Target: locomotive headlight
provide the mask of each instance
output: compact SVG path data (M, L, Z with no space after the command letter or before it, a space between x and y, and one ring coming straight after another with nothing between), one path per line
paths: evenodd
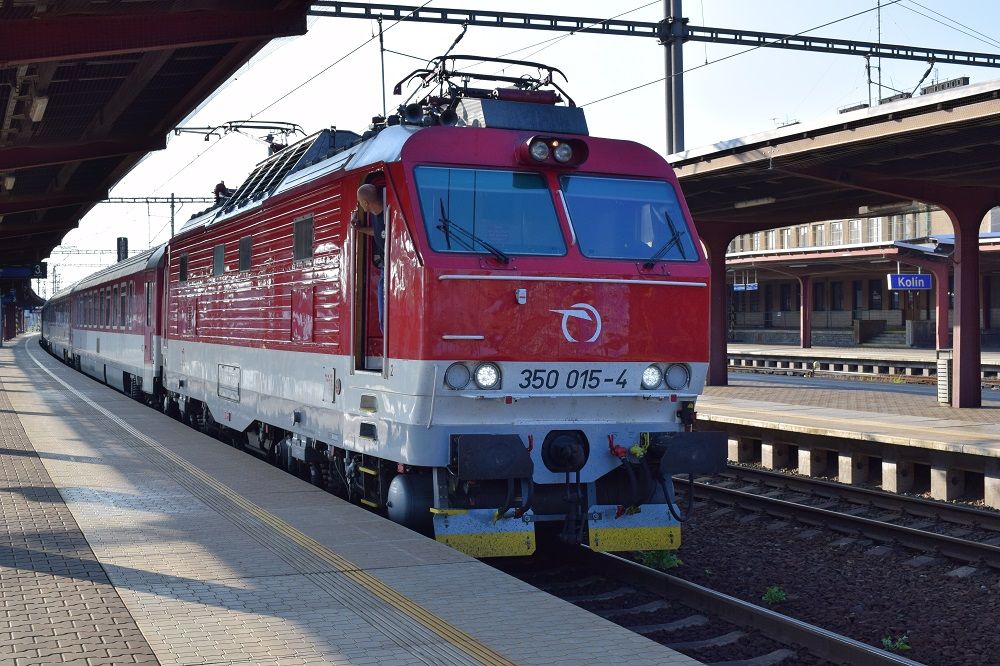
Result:
M678 390L688 386L691 377L689 368L683 364L672 364L666 368L665 380L668 387L673 390Z
M549 157L550 151L548 144L541 140L537 140L532 142L529 148L530 153L532 158L538 161L544 161Z
M446 371L444 376L444 380L447 387L453 390L459 390L465 388L469 383L471 379L471 373L467 366L463 363L457 362L449 366Z
M663 378L663 374L659 367L655 365L650 365L642 372L641 383L643 389L652 390L658 388L662 382Z
M475 383L478 388L484 390L499 389L501 384L501 374L500 369L496 364L489 362L479 364L475 369L474 378Z
M573 157L573 151L571 145L567 143L556 143L553 151L553 155L556 161L564 164L570 161Z

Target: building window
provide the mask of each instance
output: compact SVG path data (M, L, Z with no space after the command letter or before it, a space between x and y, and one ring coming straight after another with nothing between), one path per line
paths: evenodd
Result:
M766 249L772 250L773 249L777 249L776 236L776 230L770 230L766 232L767 245Z
M825 245L825 225L821 224L813 225L813 246L820 247Z
M761 233L753 233L752 236L752 251L759 251L760 249L761 237Z
M787 249L791 247L791 228L782 228L781 231L781 249Z
M239 271L245 271L251 269L252 236L245 236L239 240Z
M213 261L212 276L221 276L224 272L224 260L225 248L224 244L218 244L213 249Z
M843 245L843 222L833 222L830 227L831 233L830 241L832 245Z
M825 283L817 282L813 284L813 311L822 311L826 310L825 295L826 294Z
M836 311L843 311L843 282L833 282L830 286L830 309Z
M882 237L881 218L870 218L868 221L868 230L869 242L874 243L882 242Z
M862 242L861 235L861 219L854 219L849 221L849 233L848 244L858 244Z
M902 215L892 216L891 231L891 236L889 240L900 240L906 237L905 232L905 216Z
M179 282L186 282L188 279L188 254L182 254L179 258Z
M869 293L868 310L882 310L883 308L882 296L883 280L876 279L869 281Z
M808 227L804 226L800 226L798 229L797 247L808 247Z
M780 310L785 311L792 311L792 284L785 283L780 285Z
M313 244L314 240L313 219L311 215L307 217L294 221L294 232L293 261L309 259L313 258Z

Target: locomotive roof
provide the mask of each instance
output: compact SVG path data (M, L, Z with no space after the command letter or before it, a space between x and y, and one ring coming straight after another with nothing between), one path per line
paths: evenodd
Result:
M193 217L182 226L180 233L228 219L259 206L268 198L305 183L336 171L349 170L374 163L397 161L407 139L423 127L398 125L386 128L366 140L352 132L323 130L289 146L259 163L240 187L222 204Z
M181 227L180 234L228 219L258 207L268 198L336 171L346 171L381 162L387 163L399 161L404 144L412 135L428 126L439 124L470 128L517 129L580 135L589 134L583 110L574 105L556 106L563 99L552 92L503 89L489 92L489 96L459 97L452 99L444 112L429 102L407 106L395 119L396 123L368 132L363 136L337 129L323 130L283 149L259 163L234 193L211 208L193 216Z

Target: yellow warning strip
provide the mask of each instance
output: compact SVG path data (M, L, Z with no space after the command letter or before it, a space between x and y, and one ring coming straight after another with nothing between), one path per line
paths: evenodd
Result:
M318 558L331 564L344 575L361 585L374 595L394 608L402 612L446 641L483 664L513 666L513 662L408 598L352 562L258 506L177 454L143 433L78 391L41 364L26 346L27 354L35 364L59 383L98 412L112 420L129 433L147 443L167 458L192 475Z
M893 430L911 431L925 435L921 439L938 442L947 445L961 445L963 444L948 442L933 435L947 432L950 435L967 436L974 439L995 439L997 434L969 430L948 426L937 428L930 428L914 425L892 423L891 426ZM885 421L862 419L852 419L849 425L845 425L841 418L808 414L809 422L821 421L830 422L840 425L832 430L851 433L855 432L860 434L894 436L892 433L884 431L887 425ZM714 408L721 411L713 413L713 406L706 406L701 414L707 420L727 418L726 411L754 414L755 420L764 421L763 415L770 413L757 409L745 408L728 404ZM794 423L775 418L775 422L784 425L809 428L809 425ZM859 424L874 426L877 430L864 431L851 426ZM904 417L908 415L887 413L882 416L896 416ZM981 424L986 428L998 424ZM794 405L798 407L809 407L806 405ZM814 409L824 409L818 406Z

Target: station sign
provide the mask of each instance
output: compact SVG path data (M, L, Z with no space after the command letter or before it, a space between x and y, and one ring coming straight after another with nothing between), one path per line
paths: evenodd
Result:
M928 290L932 289L932 274L927 273L925 274L887 274L889 290Z
M754 282L754 283L733 283L733 289L735 292L756 291L758 290L758 283Z
M47 278L47 263L43 262L38 262L30 265L10 266L0 266L0 278L9 279L43 279Z

